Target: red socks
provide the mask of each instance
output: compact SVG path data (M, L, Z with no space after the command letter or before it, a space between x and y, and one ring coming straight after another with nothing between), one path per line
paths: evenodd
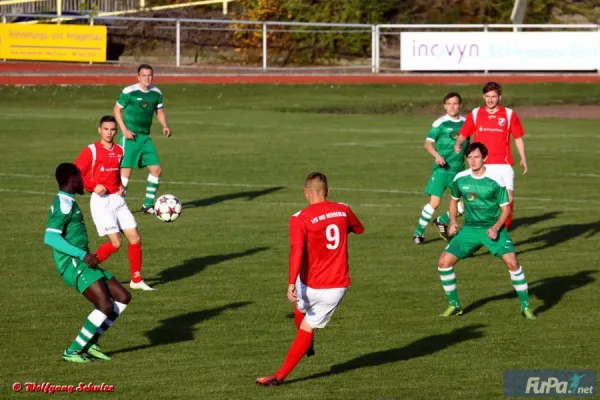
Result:
M135 244L129 244L128 249L128 256L132 278L133 283L137 283L143 280L141 275L142 263L142 255L141 242Z
M273 375L279 379L284 380L304 356L311 344L313 337L313 333L300 329L298 329L296 338L292 344L284 361L281 368Z
M297 307L294 307L294 318L297 329L299 329L302 322L305 316L305 314L299 311Z
M509 203L510 213L509 217L507 219L504 224L507 230L508 229L509 229L511 225L513 220L514 208L514 200Z
M113 246L113 245L110 241L103 244L97 249L96 254L97 257L100 263L104 261L109 258L109 256L118 250L118 248Z

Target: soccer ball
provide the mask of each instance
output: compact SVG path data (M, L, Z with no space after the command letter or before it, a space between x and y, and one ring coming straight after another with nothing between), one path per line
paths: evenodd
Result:
M182 205L179 199L175 196L171 194L166 194L160 196L156 201L154 207L157 216L161 221L166 222L172 222L177 219L180 215L182 211Z

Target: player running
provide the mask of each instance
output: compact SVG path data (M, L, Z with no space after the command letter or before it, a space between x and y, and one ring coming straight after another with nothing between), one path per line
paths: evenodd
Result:
M117 317L122 314L131 300L131 295L112 274L98 266L99 261L97 257L89 252L88 236L81 210L75 199L75 194L83 194L84 184L80 171L74 164L65 163L58 165L55 175L60 189L50 209L44 243L53 248L53 256L56 267L64 282L78 291L94 305L95 309L86 319L80 332L62 356L65 361L80 363L86 363L91 360L86 355L109 361L110 357L102 352L97 344L99 338L114 322Z
M520 164L523 168L523 176L527 173L528 168L523 137L525 133L520 120L515 112L511 109L500 105L502 98L502 88L497 82L488 82L483 88L483 98L486 106L476 108L468 115L455 145L455 151L460 153L462 143L473 134L473 141L477 141L485 145L489 150L489 156L486 165L487 169L502 177L505 183L509 198L510 214L505 225L509 229L513 219L514 199L514 172L512 166L514 162L510 141L510 135L512 134L521 159Z
M465 118L459 115L462 102L460 94L452 92L444 96L443 103L446 114L434 121L425 142L424 148L434 159L431 177L425 189L425 194L430 196L429 202L424 206L413 236L413 243L422 245L425 241L424 232L434 213L440 204L442 195L452 182L456 174L465 168L464 152L468 144L468 140L464 142L459 153L455 153L454 149L460 128L464 125ZM435 219L434 224L438 228L440 235L444 240L448 240L449 212ZM459 216L463 211L463 205L459 202Z
M121 167L121 178L126 192L133 168L140 168L147 167L149 171L147 180L146 195L141 211L150 214L154 214L154 202L157 192L162 171L158 154L155 146L149 135L153 117L155 111L158 120L162 127L163 134L167 137L171 137L171 131L168 126L167 119L163 106L163 96L161 91L156 87L152 85L153 79L153 68L147 64L143 64L138 67L138 83L125 88L119 96L113 111L115 117L121 130L121 135L119 142L125 151Z
M327 201L328 187L326 175L318 172L310 173L305 182L304 193L309 206L293 215L290 220L290 236L289 275L287 297L290 302L297 303L294 310L297 335L280 369L271 376L257 378L256 383L263 386L275 386L282 383L304 355L310 356L314 354L313 346L314 330L326 326L345 294L350 282L349 275L347 237L349 233L363 234L364 229L361 223L348 206L344 204Z
M154 290L144 282L141 274L142 264L142 256L141 239L135 219L127 206L123 197L124 188L121 182L120 169L124 151L122 147L114 143L114 138L117 132L117 123L113 116L108 115L101 117L98 128L101 140L85 147L76 159L75 164L82 173L85 189L91 193L90 206L92 217L97 229L99 236L108 236L109 241L100 246L97 253L100 264L120 248L122 244L120 230L124 233L129 243L128 253L131 275L130 287L133 289Z
M531 320L537 319L529 306L528 284L522 267L517 260L514 244L504 224L510 213L508 195L503 179L484 165L489 154L486 146L477 141L468 146L466 152L470 169L457 174L451 186L450 215L450 223L449 234L454 235L458 229L456 221L458 200L463 197L465 206L465 225L452 239L439 258L438 268L443 287L450 306L440 315L446 317L463 313L457 290L455 273L453 267L460 260L468 257L482 246L486 247L493 255L503 260L508 269L513 286L517 293L520 302L522 315Z

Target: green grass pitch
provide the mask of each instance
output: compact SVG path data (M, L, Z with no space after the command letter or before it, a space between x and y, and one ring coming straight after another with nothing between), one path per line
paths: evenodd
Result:
M460 318L442 319L436 316L447 306L435 265L444 244L430 225L426 245L416 247L411 236L426 198L422 193L433 161L421 147L431 123L441 112L440 100L447 91L459 89L470 108L480 104L478 86L250 86L163 85L163 95L174 138L164 139L156 128L153 135L161 156L164 174L159 192L176 194L185 204L181 219L169 225L136 212L143 240L145 278L159 290L147 293L134 292L132 303L101 343L114 360L81 366L62 362L61 353L75 337L92 305L60 281L43 238L48 209L56 189L53 173L57 163L74 160L81 148L97 139L96 124L100 116L111 113L120 87L0 87L2 142L0 181L1 208L0 263L2 268L0 342L2 387L0 397L25 395L12 393L12 382L50 382L54 384L105 383L115 386L109 398L284 399L491 399L503 397L502 378L504 369L598 369L600 206L600 160L598 119L524 119L530 171L527 176L517 176L513 236L530 285L531 303L539 318L534 322L522 320L506 267L483 250L456 267L459 291L468 312ZM329 175L332 200L349 203L365 225L366 235L350 239L352 286L329 326L316 334L316 357L302 361L288 379L290 383L277 388L257 387L254 379L277 370L295 335L291 305L286 301L288 217L305 206L301 188L305 175L316 169ZM505 103L515 106L563 104L598 104L600 85L551 85L507 86ZM127 202L134 211L141 205L147 171L135 171ZM125 247L103 265L126 283L129 279ZM89 196L77 198L84 210L93 249L101 243L89 214Z

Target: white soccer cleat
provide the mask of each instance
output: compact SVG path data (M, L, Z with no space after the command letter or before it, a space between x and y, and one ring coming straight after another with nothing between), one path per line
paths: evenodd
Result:
M152 291L157 290L149 286L142 280L141 282L135 283L132 281L130 281L130 288L133 289L138 289L148 291Z

